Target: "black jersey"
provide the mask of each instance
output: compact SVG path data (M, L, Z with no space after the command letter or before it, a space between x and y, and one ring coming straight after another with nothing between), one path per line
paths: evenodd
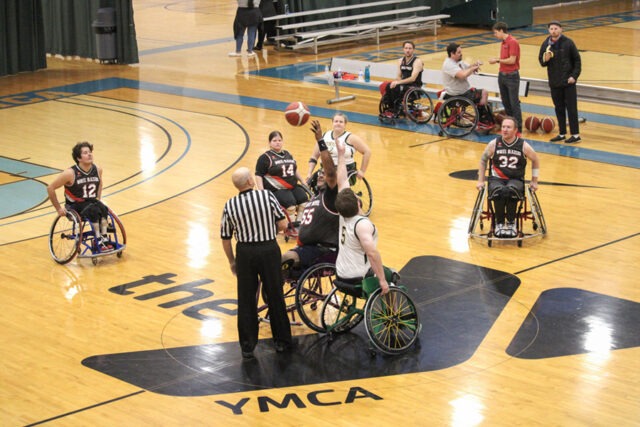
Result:
M408 62L405 57L403 57L400 65L401 79L405 79L411 76L413 72L413 67L417 56L414 55ZM421 78L422 74L422 70L418 75L416 79L411 85L422 86L422 82Z
M288 151L284 150L278 153L270 150L259 156L256 166L255 174L262 177L264 188L273 191L285 189L289 190L295 187L297 180L296 176L297 166L296 162Z
M298 244L303 245L314 245L321 244L327 246L338 247L339 215L335 208L335 200L338 192L337 185L333 188L327 188L321 191L306 204L301 218L298 236Z
M510 144L505 143L501 136L496 139L496 145L494 153L492 157L490 166L491 176L501 179L524 179L527 160L524 154L524 140L518 137Z
M98 196L98 192L100 185L100 178L97 166L92 165L88 172L83 171L77 164L71 167L74 173L74 183L68 186L65 186L65 198L68 203L79 203L96 200Z

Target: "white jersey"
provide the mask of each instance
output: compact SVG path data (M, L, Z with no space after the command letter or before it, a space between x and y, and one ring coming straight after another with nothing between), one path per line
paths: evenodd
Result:
M323 135L323 139L332 158L335 166L337 166L338 160L338 153L336 144L336 140L333 136L333 131L329 130ZM347 166L355 162L354 156L356 149L348 142L348 138L351 134L351 132L346 132L336 139L343 142L345 146L345 163Z
M337 276L343 279L364 278L371 266L368 258L361 246L356 231L356 225L362 222L372 222L366 217L358 215L348 218L340 217L339 249L336 264L336 268ZM374 241L377 245L377 230L373 225L373 234Z

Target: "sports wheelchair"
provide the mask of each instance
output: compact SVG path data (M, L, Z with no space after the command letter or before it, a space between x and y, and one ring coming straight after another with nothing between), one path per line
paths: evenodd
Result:
M467 135L477 129L479 132L487 134L495 127L495 121L493 117L492 108L489 102L483 107L487 109L487 121L481 121L479 109L477 105L471 100L462 96L450 96L439 94L443 100L438 102L436 106L436 121L441 129L439 133L440 136L446 135L450 137L462 137Z
M372 210L373 204L373 199L371 187L365 177L357 178L357 170L353 170L348 173L348 178L350 187L356 196L360 199L363 215L369 216ZM317 194L318 191L317 186L317 175L318 171L316 171L307 184L313 194Z
M369 350L373 356L378 351L390 355L402 354L407 351L417 342L421 328L417 307L403 287L397 285L400 278L396 272L385 268L385 273L390 286L389 293L382 295L377 277L367 277L359 284L353 284L338 280L333 281L335 286L323 302L321 313L322 331L329 334L329 340L333 340L333 334L338 334L346 332L354 328L364 319L367 334L373 347Z
M525 195L519 199L516 210L516 223L517 233L515 237L495 237L495 217L493 205L488 195L487 184L478 193L474 206L468 229L468 234L472 237L486 239L489 247L491 247L494 240L509 241L516 241L520 248L524 239L532 238L538 236L544 236L547 232L547 226L536 192L532 191L529 185L525 187ZM525 221L532 221L532 232L525 232L524 225ZM481 232L484 228L484 221L489 221L489 230L485 233Z
M109 243L113 248L104 252L99 248L93 224L86 218L81 218L79 214L72 210L68 210L66 216L57 216L52 223L49 235L49 249L54 260L60 264L66 264L76 257L83 258L91 258L93 264L96 265L99 257L115 254L119 259L126 246L126 233L121 221L112 210L108 207L107 230Z
M395 124L397 119L403 116L418 124L426 123L433 117L433 103L428 93L419 87L411 86L403 93L401 97L391 102L390 102L385 95L387 88L384 82L381 86L382 97L379 104L379 119L382 123Z
M335 262L337 251L327 248L327 252L316 259L312 265L305 269L297 269L293 267L293 260L282 263L283 290L286 309L292 325L300 326L304 323L310 328L318 332L322 332L319 314L322 302L333 288L335 279ZM268 322L268 307L266 294L260 288L257 297L262 294L263 303L258 305L258 321Z

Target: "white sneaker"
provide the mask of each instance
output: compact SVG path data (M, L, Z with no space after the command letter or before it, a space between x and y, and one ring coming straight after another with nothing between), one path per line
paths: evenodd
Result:
M240 52L231 52L227 55L230 57L238 57L242 56L242 53Z
M249 57L253 57L257 55L256 54L254 51L249 51L251 52L247 52L247 56Z
M495 237L504 237L504 225L500 223L501 224L496 224L494 232Z
M515 222L508 222L506 226L506 232L508 235L508 236L513 238L517 237L517 228Z

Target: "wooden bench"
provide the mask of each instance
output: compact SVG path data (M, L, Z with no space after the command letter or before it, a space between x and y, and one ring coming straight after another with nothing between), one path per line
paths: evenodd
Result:
M340 16L343 11L367 7L396 5L408 0L383 0L353 5L313 10L272 17L268 20L276 20L277 34L274 38L277 50L286 49L295 50L299 49L312 48L315 55L319 46L369 38L374 38L379 46L380 36L418 31L425 28L430 29L436 35L439 22L443 19L450 18L450 15L418 16L417 13L430 10L430 6L420 6L401 8L391 8L387 10L350 15ZM336 17L279 25L280 20L329 13L337 13ZM319 29L315 28L329 25L333 27ZM394 19L375 19L394 17ZM283 31L290 31L286 34L282 34Z
M378 87L384 81L397 80L399 69L397 63L379 63L347 59L346 58L333 57L329 67L330 75L321 77L335 88L335 97L326 102L330 104L347 100L355 99L355 95L341 96L340 91L340 84L343 80L333 78L333 73L339 71L356 75L368 67L372 80L368 82L345 80L354 84L367 86ZM468 79L472 87L486 90L491 94L488 100L494 104L501 104L500 94L497 75L493 74L472 74ZM443 75L441 70L424 69L422 74L423 90L438 97L443 88ZM519 89L519 96L527 97L529 90L529 81L521 79Z

